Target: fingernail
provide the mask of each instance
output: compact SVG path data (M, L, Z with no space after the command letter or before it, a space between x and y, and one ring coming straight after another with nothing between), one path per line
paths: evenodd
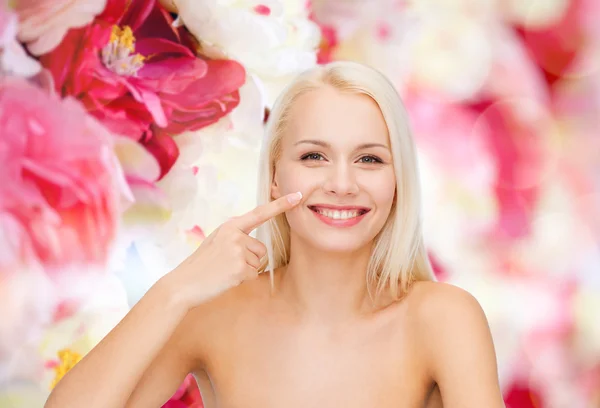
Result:
M288 201L292 204L296 204L300 201L302 197L302 193L301 192L297 192L287 196Z

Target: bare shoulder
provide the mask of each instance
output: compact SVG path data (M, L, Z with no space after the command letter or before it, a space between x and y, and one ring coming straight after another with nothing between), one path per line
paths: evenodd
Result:
M419 282L413 285L406 298L411 324L423 350L423 358L432 379L439 387L445 407L504 407L498 379L496 355L487 318L478 300L469 292L451 284L435 282Z
M492 343L489 326L485 313L478 300L469 292L452 284L437 282L416 282L407 295L407 301L411 320L411 324L422 341L437 349L442 348L454 348L466 344L461 340L474 342ZM453 339L461 339L460 343L453 341Z
M407 297L407 302L414 318L414 323L419 324L420 328L426 331L439 329L440 326L446 326L450 330L460 330L473 325L488 328L488 323L484 312L478 300L469 292L452 284L429 281L415 282Z

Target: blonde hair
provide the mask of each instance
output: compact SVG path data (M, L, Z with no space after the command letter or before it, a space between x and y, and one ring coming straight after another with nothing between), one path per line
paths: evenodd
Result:
M388 129L396 178L396 197L389 216L384 226L375 238L367 273L368 289L376 287L376 297L387 287L391 296L396 299L404 295L414 281L431 280L435 279L423 242L421 221L421 195L416 150L404 106L394 87L383 74L362 64L346 61L338 61L316 67L302 73L284 89L275 102L267 122L260 160L258 203L262 204L271 201L271 188L275 167L281 152L281 141L294 103L301 95L324 86L330 86L342 92L367 95L377 103L383 115ZM267 246L267 257L263 259L259 272L270 271L273 283L273 270L289 263L290 245L290 227L283 213L258 228L256 236Z

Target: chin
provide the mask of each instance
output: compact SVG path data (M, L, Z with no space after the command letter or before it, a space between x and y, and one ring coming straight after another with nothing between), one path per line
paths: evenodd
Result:
M303 230L299 231L295 230L294 233L299 240L303 242L303 246L307 247L320 252L344 254L354 253L363 249L370 244L370 240L366 240L364 236L353 236L321 233L315 234Z

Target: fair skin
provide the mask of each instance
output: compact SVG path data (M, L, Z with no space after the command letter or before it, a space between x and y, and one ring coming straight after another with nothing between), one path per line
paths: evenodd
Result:
M448 284L418 281L400 301L385 298L373 303L367 294L365 275L372 242L388 217L393 204L396 181L385 122L375 103L367 96L346 94L327 87L302 95L293 106L272 185L273 202L231 220L208 237L198 251L154 285L123 321L60 382L45 407L158 407L171 396L188 372L196 374L206 407L358 407L455 408L504 407L498 383L495 352L485 315L477 301L465 291ZM275 271L275 292L271 292L268 274L256 275L258 262L265 252L264 245L248 235L258 225L284 211L290 225L291 253L289 264ZM332 225L314 212L328 206L361 207L362 220L353 226ZM287 199L299 190L303 199L294 205Z

